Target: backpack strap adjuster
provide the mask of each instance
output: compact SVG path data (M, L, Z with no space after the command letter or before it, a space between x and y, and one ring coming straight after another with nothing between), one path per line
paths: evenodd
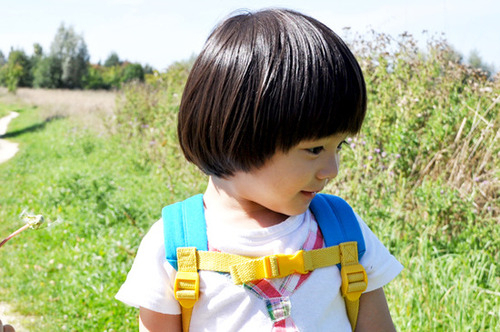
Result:
M197 261L196 248L192 247L186 247L184 248L178 248L177 253L179 261L179 270L176 275L174 286L174 293L175 297L183 308L193 308L199 297L200 281L197 266Z
M361 264L356 264L354 265L343 266L341 270L342 284L342 288L341 286L343 296L349 300L352 301L358 300L363 292L367 289L367 275L365 270Z
M174 287L174 293L175 297L179 302L182 307L188 308L192 308L198 300L199 296L199 289L200 283L199 274L196 272L177 272Z
M363 292L367 289L368 281L366 272L363 266L358 261L357 245L356 242L346 242L340 244L341 262L341 273L342 283L341 290L344 297L350 301L357 301Z

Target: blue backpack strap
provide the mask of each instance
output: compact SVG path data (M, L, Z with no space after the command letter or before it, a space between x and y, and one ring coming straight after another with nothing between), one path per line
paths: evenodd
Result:
M353 210L347 202L338 196L323 194L317 194L310 204L310 208L316 219L324 238L326 247L335 246L344 242L356 241L358 250L358 260L360 260L366 250L363 235L359 224ZM340 268L340 264L337 266Z
M162 209L162 215L164 230L164 238L166 257L167 261L177 270L177 247L195 247L199 250L208 251L208 244L206 232L206 223L204 215L203 194L198 194L180 202L167 206Z

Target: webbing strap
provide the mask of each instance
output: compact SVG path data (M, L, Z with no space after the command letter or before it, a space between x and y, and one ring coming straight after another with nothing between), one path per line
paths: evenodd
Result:
M177 271L174 287L174 293L175 297L181 306L182 321L183 331L188 332L193 308L199 297L199 284L200 284L198 271L197 252L196 247L188 247L186 248L177 248L178 268L178 273Z
M188 332L189 330L190 323L193 309L192 307L190 308L182 307L181 305L181 311L182 327L182 331L184 332Z
M162 216L164 225L165 248L167 261L177 270L177 264L176 249L179 247L195 247L201 251L208 251L206 228L206 224L204 215L203 198L202 194L198 194L180 202L164 207L162 211ZM336 196L323 194L317 194L311 203L310 207L320 228L325 240L326 247L334 246L343 242L356 241L358 245L359 260L365 251L365 245L361 230L351 207L341 198Z
M359 307L359 299L361 295L367 288L367 275L362 265L358 261L357 242L345 242L337 246L307 251L301 250L292 255L280 254L254 258L218 252L198 251L194 247L178 248L177 252L179 270L177 274L174 289L175 296L182 307L183 323L188 328L193 307L199 296L199 277L198 270L205 270L223 272L230 272L234 283L241 284L260 279L282 278L294 273L304 274L319 268L341 264L341 275L342 281L341 290L345 301L348 318L354 331L356 326Z
M362 265L358 261L358 251L356 242L348 242L339 244L340 250L341 272L342 284L341 289L346 305L347 315L352 327L352 331L354 331L356 326L359 308L359 299L362 293L366 290L368 283L367 275L365 270Z
M209 252L197 251L198 263L198 269L231 273L233 281L236 285L247 283L255 280L277 278L282 278L294 273L304 274L319 268L335 265L340 263L340 256L339 245L332 247L306 251L301 250L292 255L279 254L255 258L216 252Z
M233 281L237 285L260 279L282 278L293 273L299 273L304 274L319 268L335 265L341 263L339 246L330 247L306 251L301 250L292 255L279 254L256 258L218 252L206 251L197 251L195 247L187 248L178 248L178 254L185 255L178 261L179 271L191 271L204 270L231 273ZM189 263L185 263L187 256ZM189 257L194 254L197 257Z

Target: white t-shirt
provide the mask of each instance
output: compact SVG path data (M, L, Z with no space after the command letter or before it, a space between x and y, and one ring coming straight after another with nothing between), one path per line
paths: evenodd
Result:
M200 298L194 308L189 331L271 331L273 324L270 318L264 301L243 286L234 284L227 274L209 271L200 271ZM180 314L180 307L173 294L173 288L176 272L170 264L166 261L162 220L158 220L151 228L141 242L136 258L125 282L115 297L126 304L168 314ZM207 235L210 246L224 252L248 256L262 256L281 253L291 254L302 248L311 227L316 227L314 216L308 209L303 215L292 216L278 225L261 229L218 228L215 217L208 210L205 214L207 225ZM291 306L291 317L300 331L352 331L346 313L345 304L340 290L341 280L339 269L335 266L314 270L310 276L289 298ZM368 278L368 292L382 287L398 275L403 267L388 251L360 218L356 215L361 227L365 241L366 251L360 262L365 268ZM281 279L273 279L272 284L278 284Z

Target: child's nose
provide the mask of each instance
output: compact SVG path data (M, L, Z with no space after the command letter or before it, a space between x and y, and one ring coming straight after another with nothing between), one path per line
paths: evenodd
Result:
M327 179L331 179L335 178L338 174L339 168L339 161L338 154L336 153L327 158L322 168L318 171L317 176L318 179L322 180Z

